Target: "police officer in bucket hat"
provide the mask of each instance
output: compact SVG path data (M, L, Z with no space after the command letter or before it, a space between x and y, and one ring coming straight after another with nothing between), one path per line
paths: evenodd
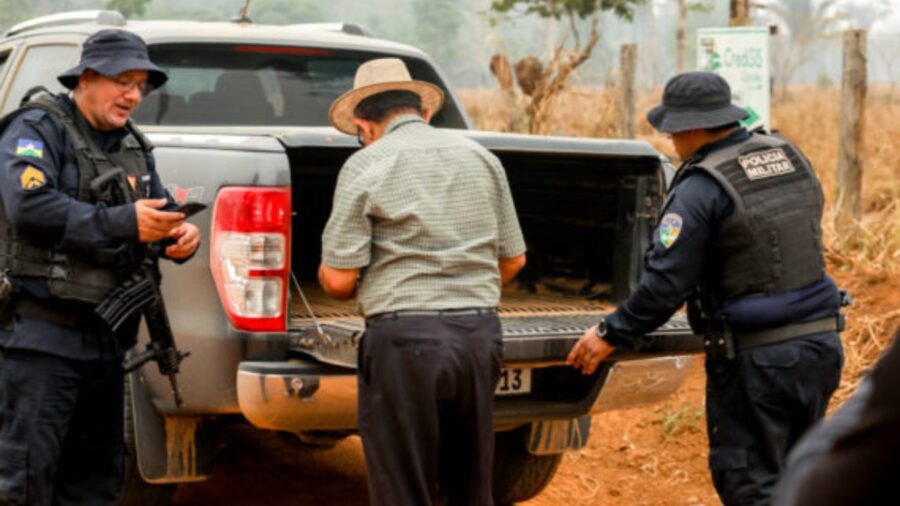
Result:
M731 103L730 87L722 77L709 72L690 72L674 76L665 87L662 103L646 115L652 127L668 134L682 162L666 198L639 286L616 310L584 333L569 354L568 363L590 375L617 347L640 348L643 336L668 320L686 301L691 329L705 340L707 383L706 412L710 446L709 463L715 488L725 505L768 505L788 451L811 425L824 416L829 399L838 385L844 357L840 340L842 295L825 271L821 233L823 191L808 160L795 145L780 135L747 130L740 125L748 113Z
M0 121L0 272L9 288L0 321L0 505L114 505L122 487L124 411L122 361L124 353L135 344L140 316L135 316L113 331L94 311L117 284L117 259L106 253L166 240L162 255L180 263L192 257L200 242L199 228L184 222L184 214L164 210L174 204L158 177L149 142L128 120L145 95L166 82L166 74L150 61L144 40L127 30L99 30L84 42L80 63L57 78L72 94L39 94ZM130 205L90 186L98 176L121 168L133 193Z

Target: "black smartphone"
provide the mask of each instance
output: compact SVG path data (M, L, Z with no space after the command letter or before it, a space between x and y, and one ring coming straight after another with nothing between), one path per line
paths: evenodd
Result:
M180 212L185 214L185 219L195 214L204 210L208 207L207 205L199 202L186 202L176 206L176 207L168 211L175 212Z

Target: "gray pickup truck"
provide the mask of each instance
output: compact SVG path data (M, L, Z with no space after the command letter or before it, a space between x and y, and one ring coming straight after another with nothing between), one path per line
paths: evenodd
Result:
M55 75L77 62L82 41L99 28L118 27L138 33L148 42L152 59L169 73L170 82L145 99L134 118L154 144L158 170L176 200L206 202L212 209L191 219L202 228L204 242L195 258L184 266L163 266L163 291L179 348L190 351L179 378L185 405L176 409L167 380L151 365L127 377L128 477L122 504L166 504L178 483L201 480L211 474L222 433L236 425L295 435L296 443L330 445L356 430L356 343L365 326L353 305L326 299L316 282L322 231L330 211L338 170L359 144L328 126L327 111L334 98L351 87L357 65L374 57L395 56L406 62L414 78L435 83L447 93L447 103L432 122L438 127L458 130L497 154L505 166L528 245L528 266L504 293L499 310L504 330L505 368L496 393L495 497L500 505L532 498L550 482L564 453L586 445L592 414L654 402L672 393L684 380L691 355L702 347L680 315L649 336L640 350L620 349L591 377L564 366L565 355L582 331L633 290L642 271L643 259L672 168L645 142L521 136L473 131L460 103L428 56L415 48L374 38L358 26L341 24L263 26L245 22L128 21L115 11L86 11L42 17L12 27L0 41L0 113L12 111L33 85L55 85Z

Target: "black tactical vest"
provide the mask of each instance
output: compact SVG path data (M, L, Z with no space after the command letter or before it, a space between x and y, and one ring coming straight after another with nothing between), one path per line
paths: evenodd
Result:
M42 277L47 279L50 295L62 299L98 304L118 285L115 262L123 253L123 249L91 252L61 252L20 234L9 220L0 200L0 271L7 271L12 276ZM102 202L111 206L116 204L109 189L97 194L90 189L90 181L116 167L122 167L127 175L136 199L146 197L146 189L149 184L147 154L152 148L149 142L129 121L126 127L129 133L123 139L117 152L109 153L102 151L95 141L85 120L70 113L51 96L43 95L26 103L0 120L0 135L13 119L24 111L35 108L45 111L63 127L74 148L74 160L62 160L75 162L79 170L78 200L90 203Z
M719 267L705 276L701 288L719 304L735 298L753 295L769 295L797 289L822 279L825 273L821 226L824 199L820 184L808 161L794 145L781 136L753 133L747 141L712 152L698 162L689 162L676 174L675 185L694 170L702 170L714 177L733 200L734 212L719 231L714 250Z

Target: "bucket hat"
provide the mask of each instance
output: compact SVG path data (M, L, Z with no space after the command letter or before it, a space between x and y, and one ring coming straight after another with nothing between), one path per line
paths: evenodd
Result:
M435 113L441 108L444 102L444 93L440 88L430 83L412 79L403 61L396 58L381 58L365 62L358 69L355 76L353 89L338 97L332 105L329 114L330 120L335 129L354 136L356 129L352 121L354 117L354 111L358 104L367 98L386 91L404 90L413 92L421 97L423 108Z
M104 29L95 33L84 42L79 64L57 76L58 81L65 87L71 90L77 86L79 78L88 68L107 77L111 77L127 71L136 70L143 70L148 72L148 84L154 89L161 87L169 79L164 71L150 61L146 44L141 37L129 31L116 29Z
M709 72L687 72L675 76L668 81L665 87L661 104L650 110L647 115L648 122L660 132L672 133L698 129L714 128L737 122L748 117L747 111L731 103L731 90L726 80L717 74Z

